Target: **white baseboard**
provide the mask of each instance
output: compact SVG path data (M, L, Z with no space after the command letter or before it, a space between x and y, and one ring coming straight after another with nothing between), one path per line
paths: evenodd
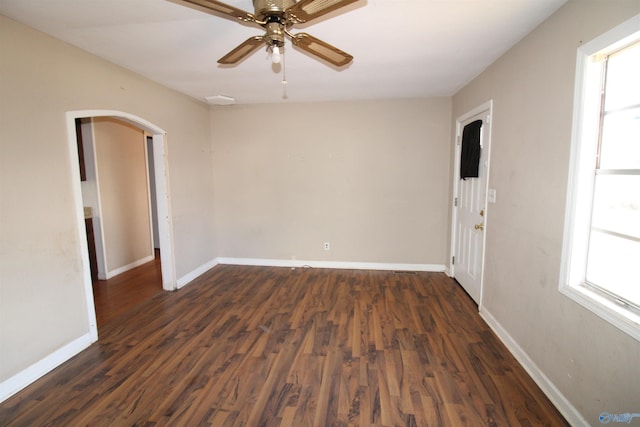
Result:
M177 288L180 289L210 269L219 264L257 266L300 268L306 267L346 269L373 270L419 271L434 272L445 272L445 266L437 264L415 264L393 263L374 263L352 262L322 261L286 260L272 259L240 258L219 257L206 263L187 274L177 280Z
M588 426L589 424L584 418L562 393L560 392L550 379L545 375L528 355L494 317L483 307L480 310L480 315L499 338L520 364L570 424L574 426Z
M66 345L25 369L0 384L0 402L4 401L71 358L90 346L94 340L91 333L87 333Z
M281 267L300 268L304 267L323 268L346 269L371 270L419 271L434 272L445 272L445 266L437 264L420 264L386 263L352 262L328 261L314 261L292 260L266 259L242 258L230 258L222 257L217 259L219 264Z
M214 259L204 264L187 274L178 279L176 283L178 289L179 289L186 285L207 271L219 264L218 259Z
M107 272L106 274L106 278L100 280L110 279L115 276L130 270L134 268L149 262L155 259L154 253L146 257L124 266Z

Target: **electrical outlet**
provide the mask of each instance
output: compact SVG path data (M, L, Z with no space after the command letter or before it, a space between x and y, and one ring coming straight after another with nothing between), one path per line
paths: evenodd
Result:
M325 251L329 251L330 249L330 243L328 242L324 242L324 249Z

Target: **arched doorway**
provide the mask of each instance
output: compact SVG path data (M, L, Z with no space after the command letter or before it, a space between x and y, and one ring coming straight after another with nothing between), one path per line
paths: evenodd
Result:
M80 110L67 112L66 116L67 124L69 149L72 168L79 168L75 120L81 118L111 117L128 123L141 129L152 136L153 156L150 160L153 164L155 180L155 192L156 202L155 207L157 216L162 276L162 285L164 290L175 290L176 286L174 253L170 203L168 167L166 144L166 132L159 127L139 117L128 113L112 110ZM87 244L86 239L80 239L87 311L89 317L90 331L93 341L98 340L97 327ZM82 236L85 232L82 191L79 180L74 180L73 185L74 202L76 207L78 232Z

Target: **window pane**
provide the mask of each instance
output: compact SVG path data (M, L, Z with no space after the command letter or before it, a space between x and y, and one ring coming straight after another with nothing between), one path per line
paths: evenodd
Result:
M608 114L604 117L600 154L600 169L640 169L640 107ZM637 86L640 87L640 81Z
M589 248L589 255L586 280L607 290L635 304L640 306L640 270L637 265L640 258L640 242L629 240L598 232L592 232Z
M640 98L640 84L638 84L638 76L640 76L640 43L637 43L627 48L608 57L606 92L605 110L608 111L632 105L637 105Z
M640 175L597 175L596 179L593 206L592 227L598 228L640 238ZM640 263L640 257L635 261Z

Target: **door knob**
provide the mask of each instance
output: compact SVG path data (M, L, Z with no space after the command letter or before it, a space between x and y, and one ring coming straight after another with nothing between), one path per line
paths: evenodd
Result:
M483 230L484 228L484 224L482 223L478 224L475 224L474 226L475 230Z

